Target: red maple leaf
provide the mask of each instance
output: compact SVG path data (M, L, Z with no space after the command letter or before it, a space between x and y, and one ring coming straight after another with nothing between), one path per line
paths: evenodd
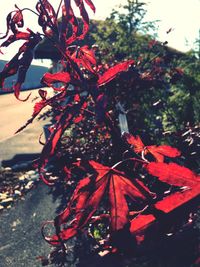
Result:
M13 34L8 37L6 41L4 41L1 45L1 47L7 47L14 42L20 40L28 40L30 37L31 33L29 32L23 32L19 31L15 34Z
M95 7L92 1L90 0L75 0L75 2L78 8L79 8L80 14L82 18L83 22L83 27L82 32L78 37L77 39L80 40L84 39L84 38L87 33L89 29L89 17L85 7L84 2L85 1L87 5L91 8L94 13L95 11Z
M135 63L135 61L133 60L129 60L119 63L112 67L107 70L103 75L99 76L98 83L99 86L103 85L109 82L115 78L116 76L122 72L127 71L129 67Z
M167 164L168 163L154 162L150 162L146 167L147 171L152 175L158 177L158 179L169 184L176 186L187 186L191 187L194 186L197 181L200 180L200 176L199 176L189 169L185 167L179 165L175 163L171 163Z
M24 25L24 21L22 11L15 5L16 10L12 11L8 14L6 19L7 25L7 29L6 34L1 37L0 38L1 39L3 39L7 37L10 30L14 33L14 35L18 33L18 28L22 28Z
M23 100L19 98L20 94L20 91L21 87L25 80L28 69L31 64L33 57L33 51L36 46L41 40L41 38L39 34L34 34L32 31L31 33L28 40L19 48L19 50L15 56L8 62L0 73L0 87L3 87L5 79L17 73L18 71L18 74L17 81L13 87L14 89L14 93L17 99L22 101L26 101L29 98L30 94L24 99Z
M34 106L32 115L30 119L28 119L26 123L18 129L15 133L18 133L24 129L31 123L33 122L33 121L40 113L45 107L49 105L49 106L53 107L57 106L57 102L60 102L64 100L66 96L66 92L65 91L58 94L50 98L46 99L46 96L47 92L41 89L40 88L39 93L42 99L38 102L36 102Z
M83 229L90 221L102 201L103 197L108 198L110 219L110 233L115 232L124 228L129 221L129 207L127 201L127 197L134 202L140 202L145 207L147 203L147 199L134 184L130 179L128 179L124 173L112 168L105 166L94 161L89 161L90 164L96 172L95 176L85 178L79 182L66 209L60 214L59 214L55 220L56 227L59 228L59 234L49 237L45 237L46 241L53 245L59 245L61 240L65 241L76 235L78 231ZM68 227L61 230L60 228L64 223L69 223ZM150 192L141 182L140 185L145 191ZM71 217L73 221L69 222Z
M145 146L139 136L136 136L136 137L128 133L126 133L125 132L124 137L128 144L129 144L132 146L135 153L143 153L143 155L147 155L149 153L153 155L157 162L163 162L164 160L164 156L170 157L172 158L180 156L181 152L177 149L167 145L162 145L158 146L154 145L149 146Z
M60 90L62 89L55 88L53 85L53 83L61 82L67 84L71 81L71 78L69 73L67 72L59 72L55 73L45 73L42 78L41 81L41 82L46 84L47 86L51 87L55 90Z

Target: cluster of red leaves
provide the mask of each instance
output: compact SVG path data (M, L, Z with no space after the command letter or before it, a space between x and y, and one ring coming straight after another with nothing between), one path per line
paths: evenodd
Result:
M135 64L134 60L128 60L114 65L101 73L99 73L94 51L87 46L79 47L75 45L69 46L76 41L84 38L89 28L89 18L85 7L85 3L95 12L95 8L91 0L74 0L78 8L83 22L83 27L80 26L72 8L70 0L63 0L56 12L48 0L39 0L35 6L38 13L38 23L41 27L43 32L54 44L62 55L61 61L63 68L59 73L46 73L42 78L42 83L54 89L56 95L48 99L46 90L38 90L41 100L35 104L32 116L17 132L23 129L34 120L44 107L49 106L58 112L54 126L51 129L50 135L44 146L40 157L37 163L41 179L48 185L54 185L54 181L45 177L45 168L50 158L54 155L58 144L65 130L73 124L81 122L85 118L85 111L96 117L97 124L105 123L110 129L111 134L119 138L118 131L114 129L114 124L108 113L107 107L108 101L107 94L103 91L104 86ZM111 168L100 164L94 161L88 161L93 170L94 174L79 181L65 210L56 217L54 224L57 234L44 238L52 245L59 246L85 228L93 220L93 216L106 199L106 214L109 221L110 236L126 227L130 222L130 215L137 211L129 207L130 203L139 203L140 208L152 207L156 195L151 193L147 186L133 175L128 175L125 170L119 171L116 166ZM174 158L180 156L180 152L175 148L166 145L154 146L156 145L145 146L139 136L125 134L121 141L126 149L129 144L129 152L142 158L128 160L139 163L141 168L145 169L147 173L156 177L160 180L171 185L181 187L185 185L191 189L199 178L199 177L190 170L174 163L164 163L165 157ZM23 32L18 30L24 26L23 15L24 10L17 8L7 16L7 33L1 38L7 38L1 46L8 46L16 40L26 40L18 52L6 65L0 74L0 84L2 88L6 78L18 73L18 78L14 87L15 95L19 100L20 89L25 79L26 73L33 58L33 50L41 39L41 35L30 30ZM87 100L89 96L94 104L94 113L87 109ZM151 154L157 162L148 162L144 156ZM58 14L61 7L62 17L60 27L58 23ZM69 180L71 173L70 168L64 167ZM162 76L162 72L157 67L155 73ZM54 87L55 82L63 84L58 88ZM72 35L68 33L69 25L72 29ZM99 220L106 215L99 213ZM53 40L52 36L57 36Z
M13 87L15 94L16 98L19 99L20 90L22 85L25 80L26 74L29 67L32 61L33 57L33 51L36 46L41 40L40 34L32 32L28 27L25 31L21 31L18 29L24 27L23 11L16 6L14 7L17 9L9 13L7 17L7 29L6 34L1 37L0 39L8 38L1 44L0 48L7 47L14 42L20 40L25 40L25 42L19 49L18 53L6 64L4 68L0 73L0 88L4 87L4 82L7 77L12 76L18 72L18 77L16 82ZM22 101L27 101L28 97L27 98Z
M119 232L130 226L133 216L146 210L153 207L156 209L153 203L155 203L156 195L150 191L144 183L138 179L133 177L129 177L124 171L120 171L114 167L111 168L93 161L89 161L90 166L92 166L94 173L91 175L83 179L78 183L68 204L64 211L59 214L52 223L55 224L56 234L49 236L45 236L44 231L46 223L43 228L43 236L47 242L54 246L60 246L64 242L76 235L79 231L83 231L90 224L96 222L100 222L106 217L109 228L109 233L111 238ZM170 163L152 162L148 163L140 161L143 167L151 176L157 177L161 181L170 185L186 189L193 189L199 181L200 177L189 169L174 163ZM69 180L71 174L70 169L67 168L67 175ZM160 210L165 206L165 201L163 204L158 206ZM131 159L136 163L138 159ZM139 205L140 210L136 209L137 205ZM129 205L135 203L135 206ZM116 245L111 242L110 245ZM106 198L106 206L104 202ZM102 206L104 211L102 214Z
M81 92L86 90L85 89L86 84L88 93L90 93L95 104L95 108L96 118L98 123L102 123L104 119L106 112L107 102L107 98L105 94L101 92L100 87L104 85L116 77L119 73L127 70L130 65L134 63L134 61L130 60L129 61L117 64L107 71L100 75L96 81L91 83L84 78L83 80L76 76L77 73L73 76L74 73L62 72L57 73L53 74L47 73L43 76L42 81L47 84L50 85L56 82L61 82L66 85L59 89L64 92L57 95L59 96L53 98L54 99L43 100L35 105L35 109L31 119L27 123L26 125L33 121L33 120L42 109L44 107L48 105L52 106L56 99L55 98L59 97L60 101L65 99L68 95L67 89L69 82L74 86L73 97L71 97L71 101L60 107L62 112L62 113L55 126L48 140L43 149L39 162L40 170L42 170L48 161L49 157L54 154L55 149L57 144L65 130L68 127L73 123L79 122L84 118L84 114L78 115L81 109L85 110L86 104L86 97L79 97ZM74 101L78 97L80 101ZM43 176L40 177L44 180Z
M97 63L96 62L95 56L93 51L88 48L88 46L84 46L79 48L77 48L79 49L72 54L72 58L78 65L79 67L83 66L82 67L95 74L96 73L93 67L91 66L96 66Z
M14 86L15 96L19 99L20 90L23 83L25 81L26 73L32 61L34 52L33 51L36 46L41 40L40 33L35 33L28 29L25 31L19 31L19 28L23 28L24 24L23 13L27 9L20 10L16 5L16 10L9 13L7 17L7 29L6 34L1 37L1 39L7 38L7 40L2 43L0 47L6 47L18 40L27 40L20 48L17 54L8 62L3 70L0 74L0 87L2 88L4 84L4 80L8 77L13 75L18 72L18 76L16 84ZM60 41L57 45L58 49L62 50L63 54L66 55L66 45L68 45L76 40L83 39L88 30L89 26L89 20L88 15L85 8L84 1L75 0L75 2L80 11L80 12L84 25L83 29L81 33L79 31L80 27L74 14L72 9L70 0L65 0L62 6L62 23L61 31L59 31L58 24L58 19L57 17L59 10L56 13L50 2L46 0L39 0L36 5L36 9L38 13L38 23L41 27L43 32L46 36L50 37L54 34ZM73 35L66 40L66 33L68 24L71 24L73 28ZM91 1L87 0L86 3L95 12L95 7ZM64 47L63 44L63 36L64 38ZM26 98L24 101L28 99Z
M132 62L132 61L116 65L112 70L105 73L101 76L96 75L96 82L91 84L91 86L86 85L86 80L83 76L80 69L80 65L94 74L94 71L91 64L95 65L96 61L93 52L87 47L77 48L71 53L65 45L63 48L63 40L58 39L57 47L62 50L64 59L68 61L68 68L71 67L69 73L65 70L54 74L46 73L42 79L42 82L51 87L55 82L62 82L65 86L57 90L66 92L69 82L75 86L75 90L74 95L86 89L93 95L94 100L100 108L96 108L97 112L101 112L106 105L105 102L99 92L98 87L114 78L119 72L125 71ZM40 35L29 30L27 32L19 32L18 28L24 26L23 15L23 11L17 8L17 9L9 14L7 18L7 32L2 38L7 37L10 31L12 32L7 41L2 44L2 46L6 46L16 40L26 39L26 41L19 50L12 60L7 63L0 75L0 83L2 88L3 86L4 80L8 77L18 73L18 78L16 84L14 85L15 95L19 100L20 89L25 79L26 73L30 65L33 58L33 50L41 39ZM72 36L68 37L65 41L67 45L76 40L83 39L89 27L89 19L84 5L84 1L75 1L83 20L84 26L80 35L80 27L77 23L77 20L72 9L70 0L63 1L62 10L62 24L66 26L61 28L61 32L59 32L57 20L57 14L51 4L47 0L36 3L36 8L39 14L38 19L38 24L42 27L43 33L49 37L52 34L63 36L66 38L67 33L66 33L68 24L71 24L73 29ZM43 150L40 161L41 170L48 160L49 156L53 154L57 143L65 130L77 115L80 109L85 104L85 98L77 104L68 104L61 108L63 112L54 128L48 141ZM64 93L49 99L43 96L41 101L35 105L33 114L26 124L17 131L18 132L26 127L40 112L47 105L53 106L58 101L64 100L68 95ZM87 0L86 3L94 12L95 10L93 3Z

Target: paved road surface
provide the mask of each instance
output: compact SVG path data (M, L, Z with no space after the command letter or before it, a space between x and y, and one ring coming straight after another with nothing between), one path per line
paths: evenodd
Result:
M40 231L42 223L47 220L51 220L55 217L55 213L56 209L59 204L59 198L55 202L51 193L50 195L50 189L45 185L41 183L36 189L34 189L25 196L25 200L19 200L10 210L6 210L0 214L0 267L41 267L41 262L36 259L37 257L42 255L47 256L51 249L51 248L43 239Z
M24 102L18 101L13 94L0 95L0 141L2 141L9 138L13 136L14 132L24 124L31 116L34 104L33 99L38 96L38 90L36 89L37 90L26 91L21 93L21 98L25 98L31 91L31 96L28 101Z
M11 94L4 95L0 95L0 162L3 160L10 160L14 156L19 154L40 153L42 146L39 144L38 139L40 135L43 130L42 127L48 121L43 121L37 122L37 119L22 132L14 136L14 132L24 124L31 116L34 104L33 100L38 94L38 90L33 90L31 91L26 91L21 93L21 97L24 98L31 92L32 93L30 98L27 102L23 102L19 101ZM50 91L51 95L53 93Z

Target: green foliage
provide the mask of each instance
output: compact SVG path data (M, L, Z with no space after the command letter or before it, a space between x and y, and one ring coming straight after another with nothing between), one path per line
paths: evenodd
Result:
M97 43L100 47L100 49L106 51L107 55L107 59L112 59L114 58L120 60L128 57L132 57L137 58L147 50L149 40L151 39L149 33L155 36L155 28L156 30L155 22L146 22L145 19L146 10L145 8L146 4L142 2L135 0L128 0L126 5L120 6L118 10L113 10L109 18L107 18L105 22L99 24L97 33L92 34Z
M187 125L193 126L198 124L200 120L200 90L199 92L200 84L200 62L198 58L191 52L186 54L182 59L175 63L178 67L178 65L182 68L184 73L181 79L176 83L171 86L171 95L167 100L169 108L169 112L174 119L176 123L173 125L174 131L179 129L183 129Z

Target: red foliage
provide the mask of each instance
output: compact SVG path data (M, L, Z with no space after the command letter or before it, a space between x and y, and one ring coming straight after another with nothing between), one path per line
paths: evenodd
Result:
M28 32L16 32L18 33L9 36L8 39L1 44L1 47L7 47L14 42L20 40L28 40L30 38L30 34L32 33Z
M22 28L24 25L23 15L21 10L15 5L16 9L16 10L13 11L8 14L6 19L7 23L7 29L6 34L1 37L0 39L2 39L6 38L10 30L15 34L19 33L18 32L18 28Z
M36 5L36 10L38 11L39 15L38 19L38 23L42 28L43 32L48 36L52 36L52 32L56 32L57 30L57 22L56 13L52 5L46 0L40 0ZM51 29L50 33L49 30L49 29Z
M111 233L124 228L129 221L129 209L126 197L128 196L133 202L142 201L144 206L147 204L147 199L130 180L126 177L124 173L93 161L89 162L97 173L97 175L92 177L88 177L81 180L77 186L66 209L56 217L55 222L56 225L60 230L58 235L54 235L51 237L46 237L46 240L53 245L60 245L60 240L67 240L74 236L77 232L87 225L98 208L105 194L108 195L109 205L108 203L108 208L110 216L110 229ZM62 224L69 223L69 226L62 230L60 229ZM70 223L70 215L74 217ZM143 185L144 188L150 193L148 189Z
M47 93L46 91L40 89L39 91L40 97L41 95L42 100L39 100L41 101L35 103L33 111L32 116L25 124L16 131L16 133L18 133L28 126L29 124L33 122L33 121L43 109L44 108L47 106L56 107L58 107L58 103L63 100L66 96L66 92L62 92L48 99L46 99Z
M200 178L199 176L198 176L188 168L181 166L175 163L168 163L170 164L164 163L158 163L152 162L148 164L146 168L150 174L157 177L162 181L170 184L176 186L187 186L192 187Z
M81 113L80 115L73 120L74 123L78 123L82 121L84 117L83 116Z
M181 154L179 150L170 146L164 145L159 146L153 145L149 146L145 146L139 136L134 137L133 135L126 133L125 132L124 137L128 143L132 146L136 154L137 153L142 153L145 155L149 153L150 153L153 155L157 162L163 162L164 160L164 156L170 157L172 158L180 156L180 154Z
M17 54L6 64L4 68L0 73L0 87L2 88L4 84L4 82L6 78L15 74L18 72L17 82L15 83L14 87L14 91L15 95L18 100L22 100L19 97L21 86L25 80L26 74L31 63L33 58L33 51L36 46L41 40L41 38L39 34L34 34L32 31L28 39L20 48ZM23 100L21 101L26 101L29 97L29 96ZM17 36L17 33L14 35Z
M7 38L0 46L5 47L18 40L25 40L16 55L8 62L0 73L0 87L3 87L6 78L18 73L17 81L13 88L16 98L20 100L20 90L33 57L34 50L43 35L50 39L61 54L62 71L55 73L46 73L42 78L43 83L57 91L55 96L48 98L46 90L39 89L40 101L35 104L32 116L17 132L19 132L32 122L46 106L52 107L56 112L56 121L50 132L50 135L43 148L37 164L41 179L48 185L54 185L55 181L45 176L45 168L50 158L54 156L59 143L64 132L71 125L85 122L85 113L95 117L94 128L104 123L106 127L105 135L99 138L108 139L112 136L121 148L123 156L129 144L128 153L137 153L137 159L133 158L124 159L113 167L108 167L94 161L90 161L83 167L80 162L73 164L73 168L64 167L62 171L65 175L65 183L73 176L72 169L80 167L82 172L93 174L79 181L65 210L58 215L53 223L57 232L51 237L44 236L49 243L56 246L71 238L88 225L104 217L108 220L110 239L120 231L130 226L130 219L148 208L149 214L135 221L144 227L145 221L152 222L161 209L168 204L167 200L163 204L156 203L155 194L152 194L148 188L140 179L136 179L136 170L140 167L147 170L148 175L153 175L163 182L173 186L194 188L200 177L187 168L174 163L163 163L165 157L174 158L180 156L180 151L168 145L155 145L145 146L140 137L125 133L122 139L108 110L109 94L103 86L115 79L124 72L128 71L130 67L135 65L135 60L128 60L109 67L98 66L93 50L86 46L80 47L76 45L68 46L76 41L83 39L89 30L89 18L85 6L88 5L91 10L95 12L95 8L91 0L74 0L82 19L83 27L80 26L72 8L70 0L64 0L56 12L48 0L41 0L37 2L36 9L38 13L38 23L41 27L43 34L35 33L28 29L24 32L18 30L24 26L23 15L24 10L18 8L7 15L7 33L0 39ZM161 82L163 75L163 68L159 68L163 58L155 58L153 70L149 72L138 73L138 79L148 82L158 78ZM157 162L149 162L143 157L150 153ZM62 15L61 22L58 27L58 15L61 7ZM176 69L173 74L181 75L181 71ZM123 163L134 162L134 166L127 164L124 168ZM57 88L53 86L58 82L63 84ZM69 25L72 29L72 33L68 32ZM107 213L102 213L102 205ZM103 68L105 73L98 74ZM93 218L98 209L98 216ZM143 236L139 239L142 243ZM120 172L116 166L120 167ZM177 197L175 196L177 207ZM154 42L150 45L154 46Z
M55 89L53 90L62 90L62 87L61 89L57 89L54 87L53 86L53 83L61 82L67 84L71 81L71 79L70 74L67 72L59 72L57 73L45 73L43 77L42 78L41 82L45 83L48 87L52 87Z
M93 64L94 66L96 65L96 61L95 56L93 51L88 48L88 46L84 46L80 48L72 54L72 58L78 65L83 67L89 71L93 73L95 73L95 72L92 66Z
M99 86L104 85L112 80L119 74L122 72L127 71L129 67L135 63L134 60L129 60L122 63L119 63L112 67L107 70L104 74L99 76L98 83Z

